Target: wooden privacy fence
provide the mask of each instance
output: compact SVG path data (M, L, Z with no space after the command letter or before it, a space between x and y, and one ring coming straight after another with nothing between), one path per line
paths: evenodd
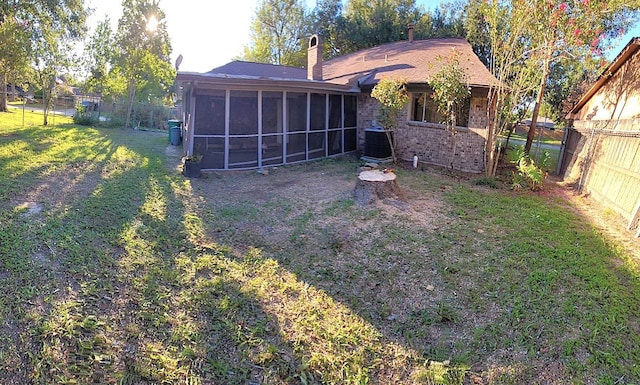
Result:
M559 165L559 175L569 182L575 183L579 190L590 194L592 198L615 211L628 220L628 228L635 232L637 238L640 234L640 131L625 131L572 128L566 130L562 153Z

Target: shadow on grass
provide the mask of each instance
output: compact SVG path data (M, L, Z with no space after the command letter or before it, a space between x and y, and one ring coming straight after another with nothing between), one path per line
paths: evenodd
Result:
M467 367L490 383L542 383L553 381L569 382L573 378L602 382L640 378L636 362L640 357L638 333L639 286L637 266L614 244L595 231L586 218L570 213L564 201L505 191L492 191L460 185L454 180L400 172L405 184L444 201L442 207L427 213L437 219L427 225L412 215L395 210L359 209L349 199L338 195L328 201L321 192L308 188L304 198L279 187L277 175L259 179L250 174L220 177L199 184L201 195L211 213L205 215L207 226L219 242L235 246L240 262L252 247L259 247L265 260L274 262L282 275L293 274L297 283L308 286L332 303L321 310L297 304L306 311L278 308L268 311L278 318L281 330L288 335L325 336L324 352L331 352L333 332L325 332L321 322L297 331L289 319L329 319L338 326L362 320L366 325L348 334L356 338L355 346L370 347L368 359L341 359L345 362L355 362L372 381L386 382L390 369L384 374L374 362L388 359L377 348L395 343L408 357L403 367L425 372L420 362L447 361L462 368ZM323 178L320 189L332 189L337 180L309 167L297 175L309 174L308 178ZM355 316L346 322L325 309L343 307ZM402 382L419 382L416 375L398 371L390 378ZM320 372L330 373L331 361L314 361ZM304 355L322 350L307 346ZM261 190L270 192L261 198L252 192ZM308 177L297 177L296 182L304 186ZM264 284L277 293L279 285ZM368 333L369 328L380 334L376 337ZM250 181L241 184L237 178L246 178ZM344 169L343 174L353 173L353 169Z
M47 170L51 168L75 173L71 180L80 180L89 193L72 198L42 195L35 197L46 207L41 215L27 215L22 211L3 209L3 247L0 284L4 292L0 352L0 382L25 383L191 383L205 379L238 384L270 377L290 383L300 370L301 363L273 331L277 328L260 309L260 305L232 279L221 274L226 263L223 250L192 243L195 215L186 211L179 196L185 186L183 178L168 174L164 161L155 153L161 146L128 143L132 138L128 132L121 137L94 132L101 137L89 148L84 148L86 158L96 155L86 170L66 169L70 162L54 166L48 158L38 167L25 168L22 173L12 170L21 183L1 190L24 195L30 190L41 191L55 179ZM267 374L261 364L279 361ZM42 145L40 152L55 151ZM289 357L286 362L275 354Z
M580 219L557 210L543 211L544 202L510 194L484 192L420 174L402 174L412 189L442 196L444 214L425 224L402 212L359 208L345 195L333 196L312 189L296 170L314 179L352 183L353 165L329 163L282 170L285 183L278 184L278 173L266 178L248 172L191 182L169 172L159 154L163 154L161 141L129 132L98 132L109 140L98 139L90 172L74 171L87 190L48 215L33 216L3 208L3 252L0 284L5 294L1 314L0 382L33 383L238 383L458 383L469 366L489 383L545 382L544 373L553 373L558 378L636 378L638 284L634 271L611 263L620 255L606 242L583 237ZM50 162L45 162L14 191L38 190L48 173ZM284 195L293 180L301 187L291 195ZM550 240L539 235L553 230L557 236ZM239 189L237 177L249 180Z

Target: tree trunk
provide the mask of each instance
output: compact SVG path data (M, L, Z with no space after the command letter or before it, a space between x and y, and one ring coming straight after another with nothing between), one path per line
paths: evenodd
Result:
M7 112L8 110L7 99L7 91L6 84L7 74L3 71L0 75L0 112Z
M404 201L403 194L397 183L396 176L392 171L387 172L376 170L371 170L367 171L363 171L359 174L354 191L354 197L355 203L361 206L369 205L381 200Z
M136 85L134 80L132 79L129 86L128 95L128 102L125 123L125 128L130 128L131 126L131 116L133 111L133 107L136 91Z
M486 177L494 177L497 169L496 151L497 137L496 139L498 123L494 121L495 116L492 112L496 103L496 99L498 94L498 90L491 89L488 94L488 99L486 115L487 117L487 129L488 133L485 148L485 173Z
M396 164L397 160L396 158L395 147L395 141L392 130L385 128L384 128L387 139L390 147L392 159L393 164Z
M457 132L456 125L457 121L456 120L455 113L452 105L449 106L450 114L450 120L449 124L452 125L449 127L452 137L452 149L450 161L450 168L452 172L454 169L455 155L457 147Z
M50 84L44 87L43 88L43 125L47 126L48 124L48 117L53 95L53 88Z
M546 89L546 84L549 73L550 68L550 58L544 58L544 65L541 83L534 108L530 127L527 135L527 139L524 150L525 154L529 155L532 144L535 137L537 126L537 122L540 108L543 101L544 94Z

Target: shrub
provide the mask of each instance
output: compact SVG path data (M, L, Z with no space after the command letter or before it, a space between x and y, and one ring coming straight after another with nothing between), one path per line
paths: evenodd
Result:
M93 112L86 111L85 107L80 105L76 107L76 110L73 116L73 122L76 124L86 126L91 126L97 124L98 120L93 116Z
M547 172L540 167L538 167L528 154L524 153L524 147L521 146L517 152L517 157L514 162L517 168L517 171L513 173L513 183L512 187L514 190L527 189L533 191L537 191L542 189L544 181L547 176ZM541 163L544 167L545 159L549 160L549 155L547 151L546 156L543 156Z

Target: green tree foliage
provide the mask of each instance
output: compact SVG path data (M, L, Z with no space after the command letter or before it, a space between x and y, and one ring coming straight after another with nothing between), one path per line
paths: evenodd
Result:
M534 22L529 11L525 9L513 9L507 4L500 4L496 2L486 2L482 0L471 0L468 8L468 15L472 15L478 23L467 23L467 30L469 35L489 46L487 61L491 73L500 81L490 89L488 96L489 111L487 137L485 151L485 168L487 177L494 177L496 173L498 162L502 155L503 147L498 145L498 136L511 130L514 123L524 116L525 107L531 102L539 76L535 62L527 59L525 53L528 49L527 41L522 37L526 35L527 24Z
M450 162L450 167L453 171L457 141L456 140L457 132L456 128L457 124L457 118L466 107L467 102L471 95L468 80L468 76L466 71L461 65L461 54L457 51L453 51L448 58L438 58L438 65L440 69L428 82L433 91L433 98L437 106L438 110L443 116L447 131L449 131L452 139L452 148Z
M60 0L56 1L42 0L23 1L19 0L3 0L0 4L0 34L3 42L0 51L0 111L6 110L5 86L8 76L18 76L27 72L26 61L42 71L52 73L67 64L62 58L67 56L70 51L66 43L72 40L77 40L85 30L85 24L87 13L82 0Z
M551 64L547 86L544 97L544 101L549 107L548 111L543 115L551 118L558 123L564 122L566 116L571 109L588 88L592 85L604 63L604 58L597 57L585 57L584 60L572 60L571 58L565 57Z
M459 1L448 3L442 3L431 12L425 12L421 17L415 26L415 34L417 38L436 38L459 37L465 37L466 33L465 26L465 4Z
M395 138L392 133L398 126L398 120L401 112L410 100L406 87L407 83L404 79L395 79L383 78L373 89L370 96L377 99L380 104L378 111L378 120L384 129L391 148L393 162L396 163L395 144Z
M111 22L108 17L99 23L94 32L88 39L85 45L84 58L84 66L88 76L84 84L84 90L90 92L101 93L103 98L113 95L105 86L114 57L114 35L111 26Z
M407 24L412 23L417 23L423 14L420 9L416 7L415 0L378 0L374 1L364 0L351 0L346 3L343 27L336 36L341 54L386 43L407 39Z
M9 81L14 85L19 82L20 74L24 73L29 64L30 42L30 36L27 27L23 24L14 19L6 19L0 23L0 41L5 42L12 42L12 44L0 44L0 112L7 111L7 91L6 86Z
M640 4L626 0L616 0L610 1L594 0L545 1L537 0L512 0L510 6L513 12L521 12L520 9L527 9L532 22L528 24L523 37L527 43L526 50L522 53L537 64L540 75L531 124L524 152L529 153L535 134L539 109L543 102L553 65L568 57L572 61L584 61L598 53L608 37L616 36L622 31L626 30L636 15Z
M340 49L338 39L338 35L344 28L345 20L341 13L343 9L341 0L317 0L316 7L311 14L312 26L312 32L317 34L322 37L323 47L323 57L330 58L340 55Z
M307 38L310 34L309 21L305 14L305 8L301 0L263 0L259 3L251 27L251 42L244 49L243 60L284 65L301 66L306 65L306 46Z
M617 35L627 27L637 7L625 1L575 0L568 1L546 0L520 0L498 1L470 0L467 14L478 23L467 23L468 35L479 41L488 42L489 54L487 62L490 70L500 82L489 94L490 105L495 107L496 113L488 117L491 123L487 143L487 173L491 176L495 174L500 147L496 145L498 134L509 129L521 116L522 107L533 101L532 127L536 126L538 114L550 79L563 79L565 73L559 65L580 62L585 63L598 52L608 38ZM535 134L535 129L530 128L525 152L528 153ZM558 73L551 76L554 65Z
M159 4L159 0L122 0L123 14L118 23L118 27L115 37L115 41L113 67L115 79L126 79L126 92L127 110L125 118L125 126L130 127L134 101L149 101L156 100L168 95L175 77L175 71L170 62L171 47L166 24L165 15Z
M585 46L585 41L590 42L591 47L596 47L602 34L602 29L608 22L608 16L601 12L603 7L602 2L585 0L562 2L546 2L540 1L533 4L526 3L522 0L518 0L513 3L514 7L530 5L530 14L539 21L530 27L527 34L530 44L531 60L537 61L541 76L524 153L528 155L535 136L538 116L545 94L551 71L552 65L568 55L574 60L578 57L585 57L588 52L589 42ZM605 8L609 8L608 3Z
M313 33L319 34L323 41L323 56L329 58L381 44L407 39L408 23L414 23L414 39L421 39L439 37L464 37L466 33L465 26L465 1L461 0L453 3L443 3L430 13L417 6L415 0L349 0L344 3L340 0L318 0L313 11L307 12L301 0L260 0L251 28L252 36L251 42L244 50L243 59L251 61L299 66L306 66L306 38Z

